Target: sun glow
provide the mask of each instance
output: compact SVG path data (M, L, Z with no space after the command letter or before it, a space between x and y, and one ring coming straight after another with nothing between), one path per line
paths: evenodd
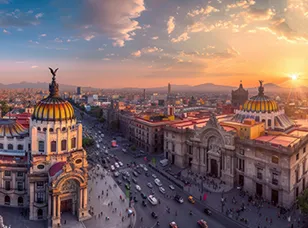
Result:
M298 75L297 74L293 74L290 76L293 81L297 80L298 79Z

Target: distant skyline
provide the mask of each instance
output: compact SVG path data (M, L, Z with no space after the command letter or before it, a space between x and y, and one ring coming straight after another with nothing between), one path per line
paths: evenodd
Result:
M22 0L0 0L0 37L1 41L0 64L0 81L5 84L22 82L49 82L51 77L48 67L60 67L57 78L58 83L87 87L112 88L135 87L144 88L165 86L169 83L180 85L194 85L206 83L235 86L242 80L245 87L257 87L259 79L280 85L295 83L299 85L308 86L307 74L308 70L308 0L215 0L209 1L195 0L65 0Z

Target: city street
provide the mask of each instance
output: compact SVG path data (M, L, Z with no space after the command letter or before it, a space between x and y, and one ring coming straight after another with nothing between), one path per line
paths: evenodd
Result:
M209 227L221 228L224 227L242 227L231 220L219 214L214 213L210 217L203 212L204 208L200 203L192 204L188 202L187 195L185 194L169 180L162 176L157 172L148 167L149 178L142 169L138 169L141 173L135 178L132 173L132 168L127 167L127 163L134 162L138 164L145 164L146 162L141 158L134 158L128 153L123 153L122 151L121 142L118 141L119 147L108 149L108 155L103 152L103 146L110 147L113 136L110 135L97 124L94 118L85 116L82 122L84 127L92 135L101 130L104 135L102 142L99 149L94 146L88 150L90 160L100 161L102 157L109 157L111 161L109 165L116 163L112 157L115 156L125 164L117 171L128 171L131 177L136 179L138 184L141 188L140 192L136 190L136 184L131 181L131 196L137 198L138 202L133 205L135 207L137 214L137 222L135 227L155 227L157 220L165 228L170 222L175 221L179 227L198 227L197 221L203 219L208 223ZM154 193L154 195L161 203L153 207L147 199L142 199L141 192L148 196L149 195ZM152 174L155 174L161 181L166 192L163 194L159 191L158 186L155 185ZM173 199L176 194L178 194L183 197L185 203L181 204ZM121 179L122 184L120 185L124 192L126 191L125 186L126 181L122 180L122 174L118 177L114 179ZM151 215L153 211L159 216L155 220ZM150 182L153 186L153 190L146 185ZM173 185L176 190L170 190L169 185ZM145 206L141 205L143 200L148 204ZM167 207L170 207L170 213L167 212ZM96 128L92 129L95 124ZM189 214L191 210L192 215Z

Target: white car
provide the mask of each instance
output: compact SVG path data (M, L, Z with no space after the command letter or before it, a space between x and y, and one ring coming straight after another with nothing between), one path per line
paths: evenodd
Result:
M149 170L145 167L143 167L144 171L147 172Z
M144 164L140 164L140 167L143 168L145 167Z
M107 156L108 154L108 150L105 150L104 152Z
M139 191L141 191L141 187L138 185L136 185L136 189Z
M120 173L119 172L115 172L114 175L115 177L119 177Z
M116 168L119 168L120 167L118 163L117 162L114 164Z
M157 178L154 180L154 182L157 186L161 187L162 185L161 181Z
M152 174L152 176L155 180L157 177L155 174Z
M122 152L126 153L127 151L127 150L123 148L122 151Z
M119 161L118 163L122 168L123 164L123 163Z
M150 182L146 184L148 185L147 186L152 189L153 187L153 186Z
M111 170L111 171L115 171L115 167L112 165L110 166Z
M159 191L163 194L165 194L166 191L165 190L163 187L159 187Z
M149 202L153 205L157 205L158 203L157 199L152 195L149 195L147 199L148 199Z
M175 187L173 185L169 185L169 187L171 190L175 190Z

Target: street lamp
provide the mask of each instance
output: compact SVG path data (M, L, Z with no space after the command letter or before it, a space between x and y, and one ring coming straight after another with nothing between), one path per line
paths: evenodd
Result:
M221 208L222 214L224 211L223 210L225 203L225 201L223 197L221 199Z

